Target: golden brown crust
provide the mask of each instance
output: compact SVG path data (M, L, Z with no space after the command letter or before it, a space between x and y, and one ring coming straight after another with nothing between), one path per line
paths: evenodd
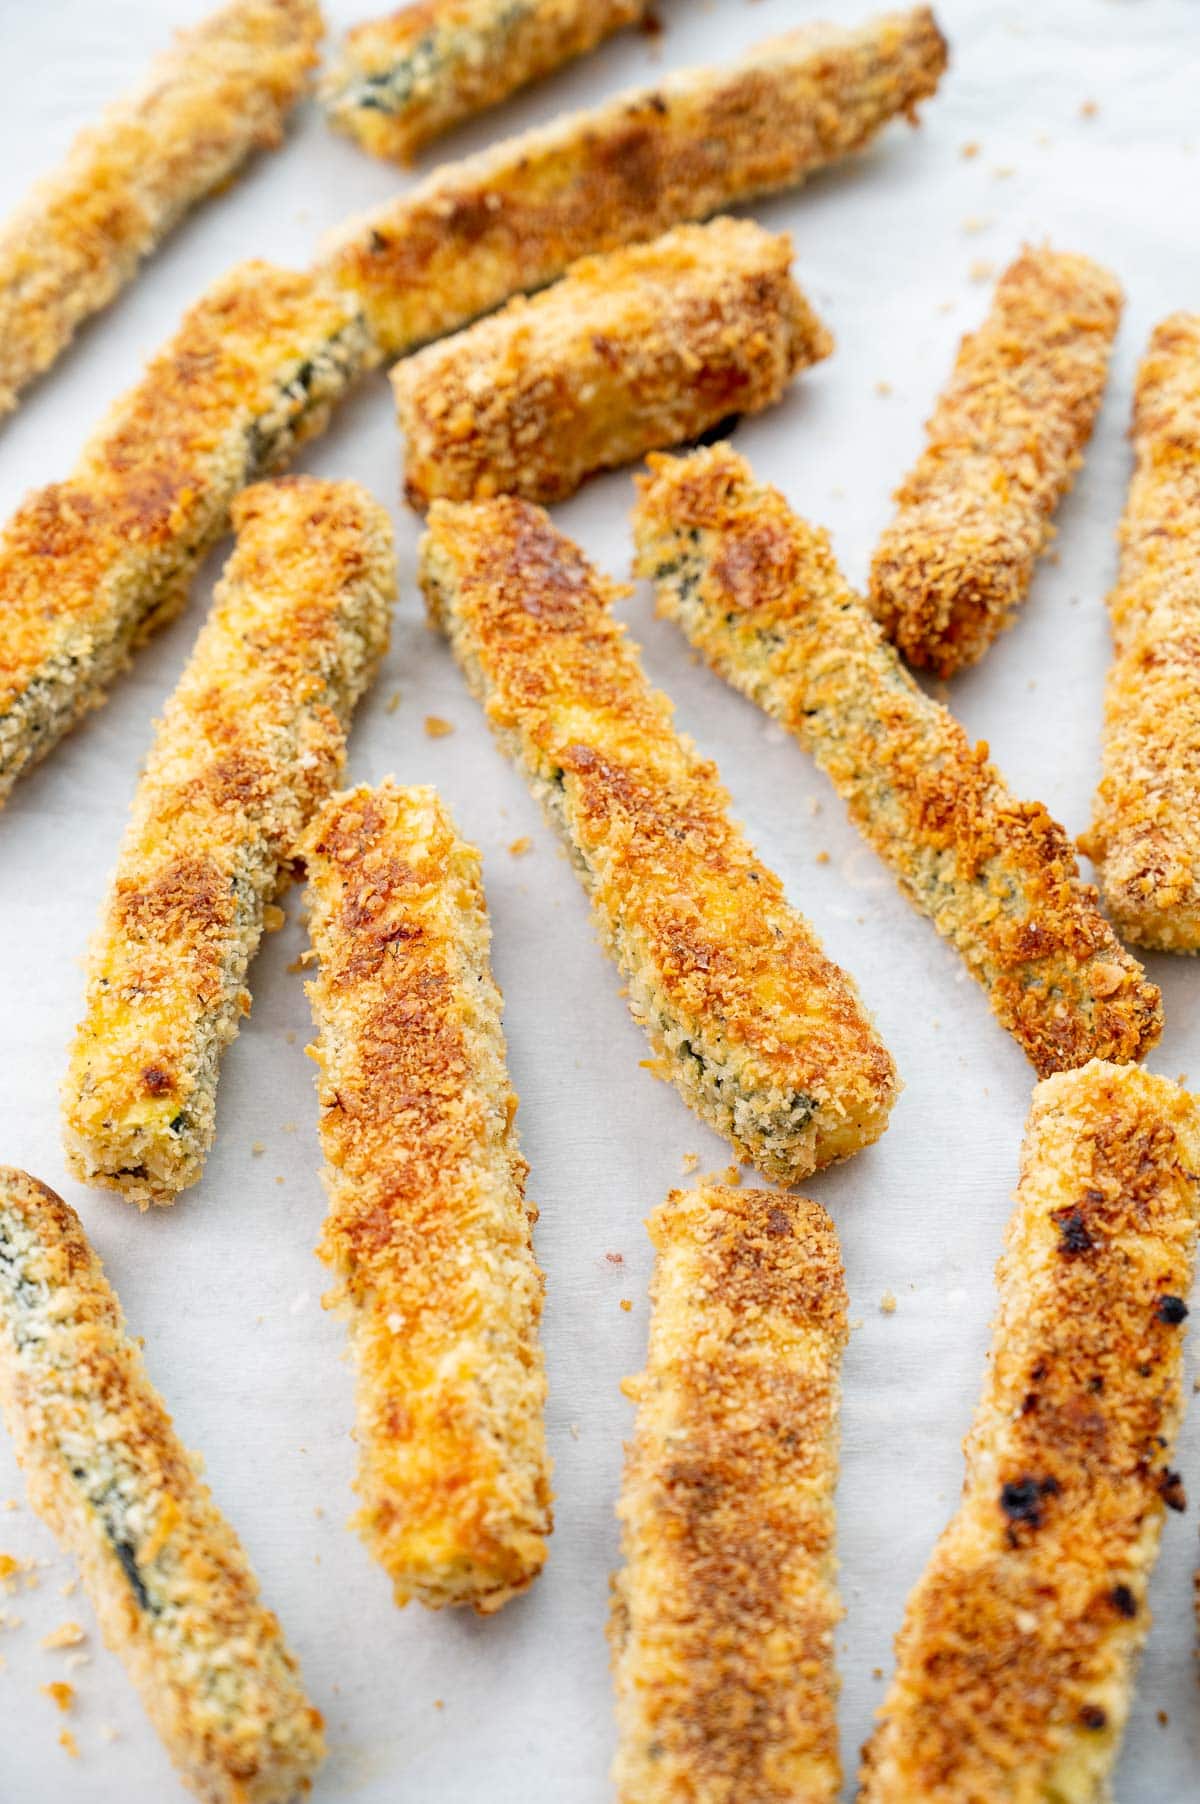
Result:
M406 443L406 499L420 509L436 498L471 501L507 492L542 502L565 498L591 473L632 461L648 450L693 438L730 415L758 412L779 399L795 371L829 354L833 341L790 277L791 242L748 221L719 219L705 226L683 226L647 245L582 260L542 296L511 301L500 313L397 364L391 376Z
M304 1789L324 1754L321 1718L303 1694L297 1668L235 1534L217 1509L147 1375L138 1343L127 1334L119 1305L73 1211L57 1195L19 1170L0 1168L0 1401L26 1477L31 1503L76 1559L107 1644L119 1655L180 1774L206 1804L286 1804Z
M914 683L836 566L826 535L794 516L778 491L758 482L743 458L723 444L682 459L653 458L634 516L639 573L655 580L659 610L676 621L713 668L786 726L813 755L846 802L855 825L891 868L904 894L952 942L1041 1076L1102 1056L1118 1061L1138 1059L1156 1042L1162 1026L1161 994L1118 941L1096 906L1096 891L1081 882L1069 839L1041 804L1014 799L982 745L972 747L958 722Z
M1029 586L1036 559L1052 535L1050 515L1073 482L1099 407L1122 304L1121 289L1110 273L1084 256L1028 247L999 279L991 311L979 330L963 338L954 371L928 423L926 448L895 497L899 506L876 551L871 573L870 601L886 632L910 662L946 677L978 660L1001 631L1010 626Z
M842 1612L836 1589L834 1494L837 1474L838 1369L847 1333L847 1300L836 1234L821 1207L800 1197L716 1186L672 1195L648 1223L657 1252L647 1371L627 1388L640 1405L619 1505L626 1565L615 1583L611 1625L620 1742L613 1776L620 1804L832 1804L840 1791L833 1636Z
M507 1077L500 999L488 962L490 934L477 850L461 841L434 790L384 784L332 796L305 840L311 934L321 973L308 988L319 1033L321 1136L330 1206L320 1250L339 1278L333 1298L346 1312L357 1371L358 1529L393 1581L397 1603L414 1596L430 1607L468 1603L490 1613L531 1584L544 1563L553 1517L543 1418L546 1384L538 1330L543 1285L530 1242L533 1219L515 1127L517 1100Z
M599 934L627 980L631 1010L660 1056L660 1067L699 1114L765 1173L791 1181L862 1148L882 1134L897 1088L894 1066L847 975L826 957L809 925L789 906L778 878L757 859L729 811L715 768L673 730L668 699L649 688L636 653L610 612L616 591L534 505L507 496L488 503L434 503L422 547L421 580L432 615L448 634L471 688L485 704L491 724L566 840L593 905Z

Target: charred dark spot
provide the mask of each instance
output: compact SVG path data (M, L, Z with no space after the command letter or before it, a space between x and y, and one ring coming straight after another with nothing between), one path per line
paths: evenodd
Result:
M1060 1235L1059 1252L1068 1257L1078 1256L1093 1250L1095 1243L1078 1207L1053 1211L1052 1218L1058 1227Z
M1104 1389L1104 1380L1102 1376L1097 1374L1092 1377L1088 1382L1088 1390L1090 1394L1096 1395L1102 1393Z
M1130 1588L1123 1584L1117 1584L1110 1593L1111 1602L1120 1615L1128 1619L1135 1617L1137 1613L1137 1602Z
M109 1539L142 1611L154 1613L152 1604L138 1568L135 1551L131 1544L123 1539L114 1536Z
M387 249L387 240L379 231L372 229L369 234L368 244L370 253L378 255Z
M181 1111L177 1115L173 1117L169 1124L169 1130L173 1133L177 1134L181 1133L187 1124L188 1118L185 1111Z
M787 1216L783 1210L776 1206L772 1206L768 1212L767 1223L767 1232L774 1236L783 1236L791 1234L791 1226Z
M659 115L666 115L668 111L668 103L661 94L653 93L648 97L647 102L650 108Z
M1181 1297L1165 1293L1159 1299L1156 1306L1156 1314L1163 1323L1170 1326L1178 1325L1188 1318L1189 1309Z
M142 1073L143 1085L149 1094L156 1096L164 1094L171 1089L173 1081L171 1074L158 1066L147 1066Z
M1021 1407L1021 1415L1027 1415L1036 1411L1039 1401L1038 1394L1034 1391L1029 1391L1024 1396Z
M1172 1510L1181 1513L1185 1511L1187 1506L1186 1492L1181 1475L1175 1471L1166 1468L1158 1480L1158 1489L1167 1507Z
M1079 1720L1082 1726L1090 1730L1097 1731L1103 1730L1107 1725L1108 1720L1106 1711L1101 1706L1088 1704L1082 1707L1079 1713Z
M1043 1500L1049 1496L1058 1494L1060 1487L1058 1481L1052 1477L1041 1479L1026 1477L1016 1481L1009 1481L1002 1486L1000 1494L1001 1508L1012 1524L1023 1524L1036 1529L1041 1524Z

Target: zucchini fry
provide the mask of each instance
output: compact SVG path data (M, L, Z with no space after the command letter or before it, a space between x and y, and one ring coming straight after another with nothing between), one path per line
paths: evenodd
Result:
M1121 288L1108 271L1082 255L1027 248L1000 278L990 314L980 329L962 340L953 375L927 425L927 447L895 497L898 511L882 537L872 565L870 598L885 631L911 663L946 677L978 661L999 633L1011 625L1029 587L1036 560L1052 536L1051 514L1073 483L1098 412L1122 304Z
M99 124L80 133L61 168L38 184L0 230L0 416L12 409L25 386L55 361L85 318L104 308L134 276L139 265L198 200L222 187L252 152L280 144L284 118L307 87L323 25L314 0L232 0L156 58L139 90L110 107Z
M226 527L233 498L247 483L284 463L294 448L323 429L333 402L376 357L360 309L321 280L254 262L239 266L213 285L88 442L71 477L27 496L0 537L0 805L23 770L42 758L89 709L97 705L137 644L182 608L192 572Z
M1041 1077L1101 1055L1117 1061L1138 1059L1158 1038L1162 1024L1161 994L1118 941L1097 907L1095 890L1082 882L1068 837L1040 803L1016 800L981 746L972 747L957 720L919 688L837 568L825 533L812 529L725 444L678 459L654 457L634 514L638 572L655 582L659 611L676 622L712 668L792 732L835 785L859 831L890 867L905 896L954 945Z
M982 1401L967 1443L963 1499L910 1598L897 1646L897 1671L864 1759L862 1804L1092 1804L1105 1797L1131 1700L1136 1659L1150 1626L1147 1593L1166 1507L1184 1508L1182 1485L1169 1463L1182 1413L1182 1322L1193 1273L1200 1135L1194 1099L1165 1078L1097 1061L1037 1086L1026 1133L1017 1198L998 1272L999 1308Z
M465 120L493 106L530 83L591 50L604 39L645 15L649 0L419 0L386 17L361 24L349 32L321 85L321 97L331 124L355 138L363 149L378 157L407 163L421 146Z
M497 315L396 365L392 374L399 421L406 438L406 498L419 509L436 497L469 501L507 492L544 502L568 497L589 474L634 460L648 450L693 438L734 413L754 413L778 401L795 372L829 354L833 342L790 277L791 242L748 221L719 219L707 225L683 226L652 243L580 261L562 281L532 300L517 297Z
M429 1607L468 1603L489 1614L531 1584L544 1562L553 1518L543 1418L546 1382L538 1331L543 1284L530 1241L536 1212L525 1200L526 1163L519 1152L497 990L489 966L490 931L477 851L462 841L435 790L384 784L332 797L306 839L310 930L321 973L308 989L319 1034L321 1133L330 1206L320 1250L338 1277L333 1297L346 1311L357 1372L358 1531L393 1583L398 1604L414 1596Z
M1117 584L1109 599L1115 650L1107 685L1102 770L1091 833L1080 843L1097 864L1104 902L1126 938L1160 951L1200 952L1200 817L1196 797L1196 773L1200 765L1200 686L1196 631L1200 597L1200 314L1175 314L1156 327L1137 378L1133 426L1136 463L1120 533L1121 555Z
M930 10L923 6L849 30L827 25L804 28L762 44L729 68L685 71L447 166L393 203L343 227L329 245L328 267L336 280L359 296L385 355L395 358L468 323L518 292L536 289L559 277L577 257L656 237L678 222L708 217L747 197L799 184L814 171L866 145L891 118L914 115L917 104L934 92L946 63L946 46Z
M647 1371L625 1387L640 1406L619 1505L626 1565L614 1584L611 1622L619 1740L614 1776L619 1804L833 1804L840 1792L833 1634L842 1615L836 1584L834 1495L838 1457L838 1370L847 1335L847 1297L836 1235L827 1214L813 1201L779 1193L710 1187L673 1194L648 1222L657 1255Z
M89 963L86 1015L77 1032L63 1094L69 1167L81 1180L118 1189L138 1205L167 1204L199 1177L214 1134L219 1059L250 1004L245 978L264 929L264 908L286 883L299 836L338 779L350 716L386 648L395 581L391 528L384 510L357 485L299 477L250 487L233 506L237 542L210 614L169 703L136 793L133 811Z
M593 906L598 933L626 982L631 1011L652 1042L659 1071L710 1126L768 1176L791 1181L859 1150L882 1134L898 1089L895 1071L850 978L826 957L811 927L788 903L778 878L760 862L733 820L716 771L672 726L670 702L648 685L636 652L609 611L618 592L536 506L511 497L487 503L434 503L421 549L420 576L432 618L446 632L471 689L485 705L490 723L566 843Z
M151 1721L186 1783L208 1804L286 1804L307 1787L325 1752L321 1717L304 1696L298 1670L234 1532L217 1509L147 1375L139 1345L127 1332L119 1304L74 1212L55 1193L17 1169L0 1167L0 1402L25 1475L31 1505L75 1558L106 1643L122 1660Z

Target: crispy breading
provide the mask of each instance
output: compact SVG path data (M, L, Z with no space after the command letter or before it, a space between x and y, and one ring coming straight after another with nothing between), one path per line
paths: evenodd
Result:
M1162 1024L1161 994L1119 942L1098 909L1095 889L1082 883L1070 841L1040 803L1016 800L981 745L972 747L957 720L919 688L837 568L826 534L810 527L727 446L720 444L681 459L654 457L634 514L638 572L655 581L659 611L675 621L714 669L791 731L833 781L860 832L890 867L904 894L957 949L1041 1077L1101 1055L1118 1061L1137 1059L1157 1040Z
M430 1607L467 1603L490 1613L533 1583L545 1560L552 1522L550 1476L543 1421L546 1381L538 1330L543 1284L530 1241L536 1210L527 1204L501 1020L502 1001L489 965L490 930L477 850L461 840L435 790L361 786L331 798L306 838L310 930L321 973L308 987L317 1026L322 1143L330 1205L320 1249L339 1279L332 1297L346 1313L357 1374L358 1530L389 1575L399 1604L414 1596Z
M619 1505L626 1567L614 1582L611 1623L619 1741L614 1777L619 1804L832 1804L840 1792L833 1634L842 1615L836 1584L834 1495L838 1460L838 1370L847 1335L847 1298L836 1234L818 1204L790 1195L713 1186L672 1194L647 1224L657 1252L647 1370L625 1387L639 1407Z
M30 494L8 522L0 541L0 805L23 770L44 756L89 709L97 705L137 644L182 608L193 569L228 523L230 504L243 485L285 462L293 449L323 428L334 400L377 356L359 308L320 279L251 261L222 277L184 317L179 331L148 365L142 378L114 407L86 445L71 477Z
M219 1060L250 1004L245 978L263 932L265 906L286 885L298 838L341 774L349 719L386 648L396 578L391 526L385 511L358 485L297 477L250 487L233 506L237 542L209 616L166 710L135 796L132 815L89 960L86 1015L77 1031L63 1093L66 1148L74 1176L118 1190L140 1206L169 1203L200 1176L213 1137Z
M17 1169L0 1167L0 1402L24 1472L31 1504L76 1560L107 1645L121 1658L152 1722L186 1783L208 1804L287 1804L308 1785L325 1752L321 1717L304 1696L299 1673L234 1531L220 1514L147 1374L138 1342L127 1333L119 1304L74 1212L55 1193Z
M1120 533L1121 557L1117 583L1109 598L1115 653L1107 682L1102 771L1091 832L1080 843L1097 864L1104 902L1126 938L1161 951L1200 952L1200 654L1195 627L1200 609L1200 314L1178 313L1156 326L1137 378L1133 424L1136 463Z
M394 202L346 225L329 244L328 266L335 279L359 296L386 355L397 357L460 327L517 293L545 286L580 256L655 237L679 221L706 218L747 197L798 184L816 170L866 145L891 118L914 115L917 104L934 92L945 65L947 48L928 6L885 15L852 30L817 24L765 42L730 67L685 71L447 166Z
M856 1151L882 1134L898 1088L893 1062L870 1022L853 981L826 957L810 925L789 905L778 878L761 863L730 815L718 774L672 726L670 701L649 687L636 652L610 613L617 591L532 503L505 497L487 503L434 503L421 549L420 576L432 617L446 632L471 689L485 705L490 723L565 841L592 904L599 936L626 980L630 1007L658 1055L658 1067L699 1115L763 1172L789 1182Z
M349 32L321 82L321 98L331 123L355 138L363 149L376 156L406 163L416 150L455 125L491 107L523 87L594 48L602 40L645 15L650 0L419 0L381 19L365 21Z
M885 631L910 662L945 677L979 660L998 634L1011 625L1029 587L1036 560L1052 536L1051 514L1074 480L1099 407L1122 304L1121 287L1107 270L1083 255L1027 247L999 278L990 313L978 331L963 338L952 377L927 425L927 445L895 497L897 510L878 545L871 571L870 599Z
M911 1596L897 1644L897 1670L864 1761L862 1804L1090 1804L1110 1796L1108 1782L1130 1706L1135 1662L1149 1627L1148 1586L1158 1548L1164 1507L1184 1508L1181 1482L1169 1466L1183 1407L1181 1379L1183 1301L1192 1283L1200 1174L1200 1128L1194 1099L1167 1079L1098 1061L1037 1086L1026 1131L1017 1197L998 1271L999 1307L982 1401L967 1441L963 1499Z
M436 497L468 501L511 492L539 502L566 498L589 474L634 460L648 450L692 439L732 415L757 412L777 401L796 371L830 354L833 341L790 277L791 241L747 221L723 218L706 225L683 225L651 243L583 260L533 301L518 297L498 314L397 364L392 373L399 422L406 438L405 497L419 509Z
M176 223L203 197L222 187L252 152L280 144L284 118L307 87L323 25L315 0L232 0L155 59L138 90L110 107L98 124L79 134L61 168L41 180L0 229L0 416L14 407L21 389L56 360L84 319L107 305Z

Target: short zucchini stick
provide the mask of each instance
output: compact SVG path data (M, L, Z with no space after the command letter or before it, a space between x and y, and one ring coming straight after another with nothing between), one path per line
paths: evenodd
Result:
M314 824L306 843L310 930L321 973L308 988L319 1033L321 1133L330 1206L320 1251L338 1276L334 1299L346 1310L357 1373L358 1529L393 1582L397 1603L468 1604L490 1613L530 1585L544 1564L552 1522L550 1476L543 1422L546 1382L538 1331L543 1285L530 1240L536 1212L527 1202L501 1023L501 999L489 966L490 931L477 851L462 841L435 790L384 785L336 794Z
M1053 534L1051 515L1073 482L1099 408L1122 303L1121 289L1112 274L1082 255L1027 248L999 279L991 311L981 328L963 339L953 374L928 423L926 448L896 496L898 510L882 537L872 565L870 601L886 632L910 662L945 677L978 661L999 633L1011 625L1028 589L1037 558Z
M202 198L223 186L253 151L280 143L284 118L307 87L323 28L314 0L235 0L186 33L153 63L141 88L109 109L99 124L80 133L61 168L40 182L0 229L0 416L11 410L24 386L54 362L85 318L106 306L178 221Z
M86 1015L77 1032L63 1095L69 1165L78 1178L119 1190L141 1206L167 1204L199 1177L214 1134L219 1059L250 1003L244 980L263 933L265 907L286 883L298 838L340 775L350 715L386 648L395 577L390 522L381 507L357 485L300 477L251 487L232 510L238 538L212 609L166 711L135 796L132 815L89 962Z
M634 460L648 450L692 439L732 415L757 412L778 401L796 371L828 355L833 342L790 277L791 242L748 221L719 219L707 225L684 225L652 243L583 260L560 282L532 300L517 297L499 314L396 365L392 375L399 420L406 439L406 497L417 508L435 499L472 500L508 492L544 502L568 497L589 474Z
M127 1333L119 1304L73 1210L53 1192L20 1170L0 1167L0 1402L25 1475L30 1503L76 1560L106 1643L122 1660L173 1762L203 1804L288 1804L309 1782L325 1753L321 1717L304 1696L298 1670L234 1532L217 1509L147 1375L138 1342Z
M1200 952L1200 811L1195 776L1200 766L1200 669L1195 625L1200 612L1200 314L1175 314L1156 327L1138 375L1133 426L1136 464L1120 534L1121 558L1117 584L1109 599L1115 652L1107 684L1102 773L1091 834L1081 843L1097 865L1105 904L1127 939L1159 951Z
M922 6L849 30L827 25L804 28L762 44L730 68L685 71L447 166L398 200L341 228L329 246L329 267L336 280L360 297L385 355L398 357L473 320L515 294L545 286L581 256L652 238L681 221L705 218L751 196L799 184L811 173L866 145L891 118L914 115L917 104L934 92L946 62L946 47L929 8Z
M45 756L88 710L98 704L137 644L181 609L194 567L227 526L231 502L245 484L285 462L293 449L323 428L333 402L376 357L361 313L352 301L318 279L255 262L242 265L214 284L91 438L70 478L32 493L13 514L0 540L0 805L23 770Z
M1101 1057L1135 1061L1156 1042L1162 1026L1161 994L1118 941L1098 909L1095 890L1082 882L1068 837L1040 803L1018 801L980 746L972 747L957 720L918 687L836 566L825 534L811 528L727 446L721 444L680 459L653 457L634 516L638 571L656 584L659 611L675 621L713 669L784 725L816 759L846 803L855 826L891 868L904 894L957 949L1041 1077Z
M788 903L778 878L759 861L731 816L717 773L672 726L670 702L648 685L636 652L609 611L620 590L593 569L539 508L512 497L486 503L434 503L421 552L420 576L432 617L446 632L471 689L485 705L492 727L567 845L592 904L599 935L625 978L631 1011L650 1037L659 1070L707 1123L764 1173L789 1182L861 1149L882 1134L898 1089L895 1071L850 978L826 957L811 927Z
M321 85L321 97L331 123L377 157L406 162L426 143L597 46L602 40L645 15L649 0L419 0L382 19L367 21L349 32Z
M847 1299L837 1238L829 1218L815 1202L779 1193L710 1187L674 1193L648 1222L657 1255L647 1371L626 1387L639 1406L619 1507L626 1567L614 1583L611 1624L619 1738L614 1777L619 1804L833 1804L840 1792L833 1634L842 1615L836 1584L834 1492L837 1478L839 1365L847 1336Z
M1184 1508L1182 1485L1169 1464L1183 1409L1181 1378L1183 1301L1192 1282L1200 1172L1200 1132L1194 1099L1167 1079L1098 1061L1037 1086L1026 1132L1015 1208L998 1270L999 1308L982 1400L967 1442L963 1499L910 1598L897 1646L897 1671L865 1755L861 1804L1089 1804L1110 1796L1108 1782L1130 1706L1136 1660L1149 1628L1148 1585L1159 1545L1164 1507Z

